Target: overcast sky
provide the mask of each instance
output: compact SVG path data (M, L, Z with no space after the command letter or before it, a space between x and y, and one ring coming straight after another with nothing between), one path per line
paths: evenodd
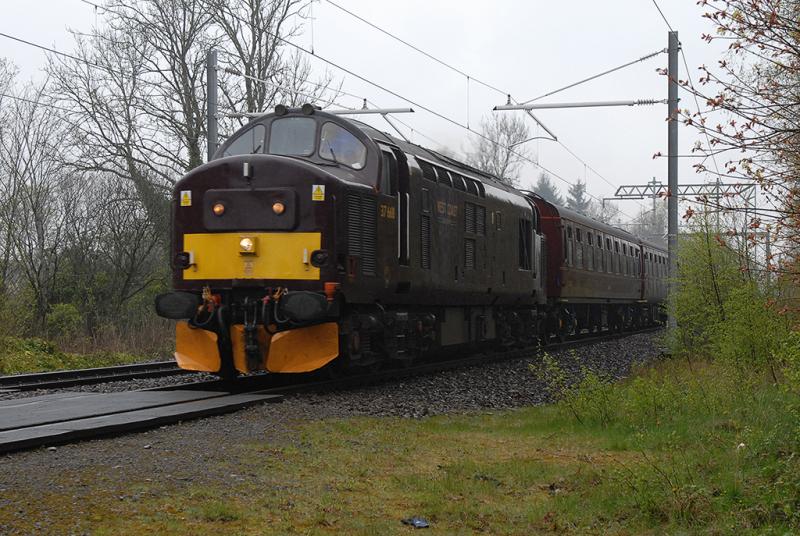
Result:
M575 0L569 3L544 0L479 2L470 0L407 0L400 2L336 0L339 4L472 76L507 92L520 102L667 47L667 28L651 0ZM666 158L651 158L667 149L666 104L651 106L540 111L535 113L568 148L612 184L608 184L558 144L548 141L534 141L526 145L532 158L568 181L586 179L590 193L598 197L611 196L618 185L643 183L654 177L666 183ZM478 128L481 118L490 116L492 107L505 101L503 95L471 82L467 101L467 79L395 41L321 0L313 4L313 23L296 42L310 48L312 39L315 52L397 93L466 125ZM68 28L87 32L101 19L92 7L78 0L5 0L0 31L65 51L72 49ZM666 66L667 55L662 55L546 99L541 102L563 102L667 98L667 80L655 70ZM714 65L721 54L720 45L709 45L699 40L702 33L712 31L694 0L659 0L660 7L680 38L695 81L699 64ZM414 127L413 141L436 148L444 146L461 153L470 147L470 133L420 109L399 118ZM0 37L0 54L18 65L23 79L39 77L46 58L39 50ZM343 90L367 98L381 107L410 106L406 102L314 59L312 64L322 73L326 68L343 82ZM680 159L680 182L702 182L691 167L692 159ZM698 134L681 126L680 137L681 154L688 154ZM533 165L526 165L521 186L529 187L540 171ZM640 204L631 201L620 204L626 214L636 214ZM695 108L690 95L682 94L681 107ZM342 97L339 102L348 106L361 106L354 98ZM384 121L370 121L386 131L391 129ZM563 193L568 185L557 180ZM687 76L681 63L681 78Z

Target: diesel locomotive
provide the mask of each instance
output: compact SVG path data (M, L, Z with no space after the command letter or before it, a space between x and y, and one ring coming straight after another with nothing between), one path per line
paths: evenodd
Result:
M172 260L173 290L155 299L158 315L177 320L175 356L179 367L229 376L250 372L299 373L326 367L376 366L389 361L408 363L431 354L486 345L520 346L584 331L620 330L661 321L660 306L665 297L666 251L626 232L555 205L533 193L508 187L492 176L436 152L383 133L365 124L306 105L293 110L282 106L242 127L219 148L212 160L188 173L175 186L173 198Z

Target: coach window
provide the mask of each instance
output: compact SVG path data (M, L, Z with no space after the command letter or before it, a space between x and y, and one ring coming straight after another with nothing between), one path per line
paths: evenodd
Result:
M269 153L276 155L309 156L313 154L315 146L315 139L317 122L313 119L306 117L286 117L273 120L270 130ZM346 133L359 143L351 134Z
M359 170L365 166L367 151L366 146L351 133L333 122L327 122L322 126L320 140L320 146L319 153L320 157Z
M603 240L602 236L598 234L597 239L597 246L598 250L596 256L596 267L597 271L603 271Z
M568 265L572 266L574 263L574 258L573 247L574 249L573 240L573 227L568 225L567 228L567 244L566 244L568 256L567 261Z
M593 235L591 232L587 232L587 236L586 261L586 268L589 270L595 270L594 261Z
M262 124L256 124L255 126L239 135L223 152L223 157L238 155L261 153L264 147L264 141L266 133L266 127Z
M622 271L623 275L628 275L628 268L627 249L627 245L623 241L622 246L622 259L621 257Z

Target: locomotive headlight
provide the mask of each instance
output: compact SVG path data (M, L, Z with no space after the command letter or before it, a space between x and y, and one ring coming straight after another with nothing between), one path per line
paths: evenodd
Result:
M212 210L215 215L219 217L223 215L225 211L225 205L222 203L217 203L213 205Z
M255 238L251 237L244 237L240 239L239 246L239 253L242 255L252 255L256 254L256 242Z
M279 202L275 202L272 206L272 210L276 215L280 215L284 213L285 209L285 205L283 203Z

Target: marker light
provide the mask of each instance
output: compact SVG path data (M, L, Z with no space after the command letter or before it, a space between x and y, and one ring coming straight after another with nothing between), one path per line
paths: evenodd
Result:
M225 205L222 203L217 203L213 205L212 210L215 215L219 217L223 215L225 211Z
M285 210L285 206L283 203L279 202L275 202L272 206L272 208L273 212L277 215L281 215Z
M240 248L240 254L256 254L256 246L255 239L250 237L245 237L240 240L239 246Z

